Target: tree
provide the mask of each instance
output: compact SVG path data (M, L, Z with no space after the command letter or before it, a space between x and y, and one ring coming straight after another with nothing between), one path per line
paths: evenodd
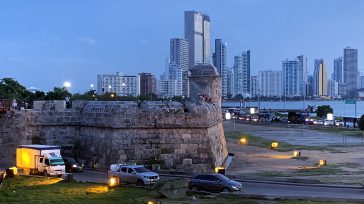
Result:
M360 118L358 122L359 129L362 131L364 131L364 113Z
M95 100L96 98L96 90L90 90L88 91L83 94L78 94L78 93L73 95L72 98L74 100L86 100L90 101L91 100Z
M68 91L65 87L59 88L60 87L55 87L53 91L48 92L44 99L47 100L63 100L67 97L71 97L72 95L72 94L68 92Z
M333 109L328 105L321 105L323 106L318 106L317 111L317 116L323 118L324 116L325 118L328 113L333 113Z
M33 93L27 90L26 88L16 81L10 78L4 78L0 80L0 98L5 99L14 99L28 102L32 97Z

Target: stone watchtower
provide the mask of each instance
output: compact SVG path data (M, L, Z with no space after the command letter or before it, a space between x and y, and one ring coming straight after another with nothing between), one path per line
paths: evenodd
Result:
M208 64L200 64L193 67L191 71L191 76L189 77L190 89L190 97L192 101L203 101L213 103L220 107L221 107L221 78L218 73L216 68L212 65Z

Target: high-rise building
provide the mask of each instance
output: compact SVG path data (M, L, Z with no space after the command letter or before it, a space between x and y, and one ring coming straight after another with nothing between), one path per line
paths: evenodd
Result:
M241 94L244 97L249 97L250 95L250 50L242 52L240 55L235 56L234 61L234 89L235 95Z
M210 64L210 20L209 16L204 14L200 12L192 11L184 11L185 28L185 39L187 39L189 43L189 63L190 69L196 65L201 63Z
M308 75L307 77L306 90L306 96L311 97L313 96L313 77L312 75Z
M282 97L282 93L283 89L282 85L282 71L276 71L269 70L265 71L260 71L259 74L259 78L260 96L271 97Z
M184 96L188 97L189 95L189 84L188 80L189 60L189 43L186 39L178 38L174 38L170 39L170 54L169 75L169 79L174 80L176 81L175 94L177 96Z
M341 83L343 82L343 61L342 57L340 57L335 59L334 60L334 65L333 80L338 82Z
M220 39L215 39L215 51L213 55L213 59L214 65L217 69L218 72L221 77L221 85L222 91L221 89L222 97L225 98L227 97L227 52L226 50L227 48L227 43L224 42Z
M115 73L117 74L105 74L97 75L97 93L100 95L107 93L114 93L119 96L133 96L135 97L140 95L140 76L138 75L124 75L119 72Z
M140 73L138 74L140 77L140 95L143 96L152 96L157 94L157 88L156 77L150 73Z
M360 84L359 88L364 88L364 75L361 75L359 78L359 84Z
M175 96L176 90L175 92L176 84L176 80L168 79L164 80L159 80L157 83L157 89L159 97L164 98L171 98Z
M283 96L290 97L304 96L304 89L305 85L304 76L304 72L305 58L302 56L298 56L297 58L293 60L289 60L287 59L282 61L283 84Z
M358 49L351 48L347 47L348 48L344 48L343 67L344 78L344 82L346 85L346 97L356 97L357 95L357 83L358 63Z
M251 83L250 86L251 90L250 88L251 97L253 98L261 96L260 95L259 79L258 76L251 76L250 83Z
M235 97L234 88L234 72L233 68L228 68L227 75L227 98L231 98Z
M332 98L340 98L339 91L339 82L335 80L328 80L328 96Z
M324 63L323 59L316 59L314 62L315 66L314 69L313 82L313 86L314 96L321 96L319 97L327 96L327 86L328 84L327 79L327 75L326 66Z
M169 58L166 58L165 61L165 69L164 73L160 76L160 80L168 80L169 78L169 62L170 64Z

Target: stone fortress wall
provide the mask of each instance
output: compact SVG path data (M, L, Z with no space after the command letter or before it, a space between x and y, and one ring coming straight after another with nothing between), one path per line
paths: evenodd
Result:
M134 162L147 165L158 164L163 169L179 171L202 172L210 172L214 167L223 165L228 154L223 130L220 103L219 80L216 76L216 69L209 67L203 67L203 77L199 71L191 81L191 87L196 87L191 93L192 100L183 103L166 101L147 101L143 102L129 101L74 101L71 109L66 109L65 101L35 101L33 110L22 110L12 111L0 116L0 160L15 160L15 148L21 144L37 144L60 145L64 155L70 155L84 161L86 165L101 168L106 168L113 163ZM209 75L212 83L208 83ZM206 97L207 101L200 97Z

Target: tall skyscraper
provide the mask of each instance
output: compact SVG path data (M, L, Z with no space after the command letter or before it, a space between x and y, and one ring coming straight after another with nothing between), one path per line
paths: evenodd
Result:
M231 98L235 97L234 88L234 72L233 68L228 68L227 75L227 98Z
M155 76L150 73L140 73L138 74L140 77L140 95L143 96L152 96L157 94L157 81Z
M313 77L312 75L308 75L307 77L306 90L306 96L311 97L313 96Z
M235 56L234 61L234 89L235 95L241 94L244 97L249 97L250 95L250 50L242 52L240 55Z
M344 81L346 88L346 97L356 97L357 95L357 83L358 63L358 49L351 48L347 47L348 48L344 48L343 67L344 71Z
M257 76L251 76L250 83L250 89L251 97L259 97L260 93L259 81L259 77Z
M259 74L259 82L260 92L260 96L273 97L282 97L282 90L283 92L282 83L282 71L276 71L268 70L266 71L260 71Z
M226 48L227 50L227 44L220 39L215 39L215 51L213 55L213 59L214 65L217 69L217 70L221 77L221 89L222 97L225 98L227 97L227 63L226 56L227 58L227 53Z
M334 65L333 80L338 82L341 83L343 82L343 61L342 57L340 57L335 59L334 60Z
M293 60L289 60L287 59L283 61L282 62L283 84L283 96L291 97L304 96L304 90L305 85L304 76L304 71L305 59L302 55L297 57L297 58Z
M364 76L363 75L359 77L359 86L360 84L359 88L364 88Z
M175 91L176 91L175 95L178 96L184 96L188 97L189 95L188 71L189 67L189 44L187 40L186 39L178 38L174 38L170 39L170 56L169 75L169 79L176 80L176 86Z
M328 84L327 79L327 75L326 66L324 63L323 59L316 59L314 62L315 66L314 69L313 82L314 92L314 96L321 96L319 97L327 96L327 86Z
M184 11L185 29L185 39L187 39L189 43L189 68L192 69L196 65L201 63L205 63L210 64L210 20L209 16L199 12L193 11Z

